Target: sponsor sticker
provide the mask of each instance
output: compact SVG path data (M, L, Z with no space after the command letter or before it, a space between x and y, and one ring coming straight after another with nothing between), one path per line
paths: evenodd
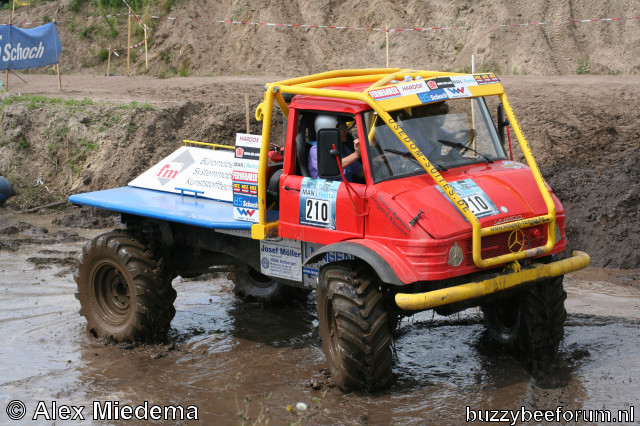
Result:
M478 85L477 81L474 77L470 76L460 76L456 77L450 77L451 82L453 83L456 88L464 87L469 86L474 86Z
M522 169L523 167L524 166L520 163L512 161L504 161L500 164L503 168L512 169Z
M369 94L373 99L377 100L388 99L396 97L401 96L400 91L397 86L391 86L387 87L370 91L369 90Z
M433 90L429 92L419 93L417 95L422 103L428 103L445 100L449 99L449 96L445 93L444 89L436 89L438 90Z
M302 281L302 261L301 242L292 240L283 239L278 241L268 240L262 240L260 244L260 256L261 272L266 275L274 277L298 281Z
M303 277L306 286L310 287L314 287L316 283L315 277L318 275L320 267L328 263L343 260L350 260L354 259L353 255L341 252L327 252L319 261L312 263L306 263L313 255L315 251L323 247L322 245L313 243L303 242L302 247L303 258L302 260L304 265L302 269Z
M261 136L238 133L236 137L235 162L232 174L233 198L233 207L234 219L253 222L258 222L258 168L261 140Z
M499 83L499 80L495 74L491 73L486 73L488 74L480 74L474 75L475 81L476 79L477 84L481 85L484 84L490 84Z
M472 96L468 87L455 87L453 88L448 88L444 89L446 94L450 98L459 98L470 97Z
M304 177L301 184L299 208L299 224L334 230L336 229L336 205L337 193L341 182L337 181L329 181L322 179L315 179Z
M451 88L455 86L455 85L451 79L452 78L446 77L439 77L441 78L437 78L429 80L427 82L428 87L432 90L447 88Z
M229 202L232 202L232 173L234 169L234 159L233 152L229 150L214 150L196 147L182 146L173 153L166 157L129 183L129 186L181 194L181 189L201 193L200 197Z
M421 81L414 81L409 83L396 86L399 90L403 97L404 96L409 95L416 94L429 91L431 89L427 85L425 81L419 80Z
M459 181L447 183L465 203L471 211L477 218L481 218L500 214L500 212L496 206L487 194L471 179L467 179ZM453 206L453 203L444 193L440 187L437 187L437 190L450 201Z

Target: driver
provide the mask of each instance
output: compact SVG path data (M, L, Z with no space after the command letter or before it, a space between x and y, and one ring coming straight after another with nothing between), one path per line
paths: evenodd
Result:
M442 127L446 120L449 109L449 105L445 100L412 108L411 115L402 110L397 111L395 118L398 124L414 141L425 156L431 160L437 160L441 158L450 158L457 155L450 150L447 154L442 155L443 144L437 141L454 139L454 135ZM373 160L373 171L376 179L382 179L386 177L411 172L422 168L404 147L398 146L399 150L388 148L379 150L379 155ZM370 136L374 145L378 143Z
M449 104L445 101L438 102L413 108L413 118L430 117L428 124L421 129L424 143L422 144L423 152L428 158L436 158L441 156L442 144L438 144L438 140L451 140L453 135L442 127L446 119L446 116L449 112Z

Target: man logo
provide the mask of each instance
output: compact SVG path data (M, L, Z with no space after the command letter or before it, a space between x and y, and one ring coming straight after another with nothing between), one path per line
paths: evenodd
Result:
M520 229L516 229L510 233L508 241L508 247L511 252L516 253L520 252L524 248L525 240L524 232Z

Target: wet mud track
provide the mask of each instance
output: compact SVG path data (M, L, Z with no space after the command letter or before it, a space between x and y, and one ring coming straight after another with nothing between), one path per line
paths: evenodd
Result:
M538 373L527 372L516 358L490 342L484 332L480 312L474 309L450 318L425 313L403 320L395 344L394 383L388 391L373 394L343 393L330 385L317 331L313 295L306 303L287 309L266 308L234 297L231 283L222 277L209 276L198 280L175 279L177 313L169 337L161 344L115 344L94 338L86 332L86 321L80 316L72 277L73 263L85 239L102 231L56 227L48 215L0 216L0 231L14 225L19 231L0 235L0 424L66 425L199 424L213 425L267 424L338 425L435 425L464 424L469 410L555 410L559 405L568 410L611 410L613 415L634 407L634 424L640 424L640 270L622 271L590 268L565 278L568 316L559 362ZM117 401L121 405L149 404L197 407L198 421L155 422L132 420L93 420L93 401ZM84 421L31 419L39 401L84 407ZM4 408L12 400L21 400L27 406L27 417L11 423ZM299 401L309 405L306 411L294 410ZM568 424L609 424L601 422L560 422Z

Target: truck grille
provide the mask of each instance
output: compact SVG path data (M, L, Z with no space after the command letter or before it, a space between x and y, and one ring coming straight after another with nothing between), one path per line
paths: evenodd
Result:
M482 259L487 259L510 253L508 246L508 241L511 231L510 231L481 238ZM523 250L543 246L547 243L547 225L543 224L528 228L523 228L525 239L525 245ZM465 260L464 265L470 266L474 264L472 254L472 238L465 241L464 251L465 249Z

